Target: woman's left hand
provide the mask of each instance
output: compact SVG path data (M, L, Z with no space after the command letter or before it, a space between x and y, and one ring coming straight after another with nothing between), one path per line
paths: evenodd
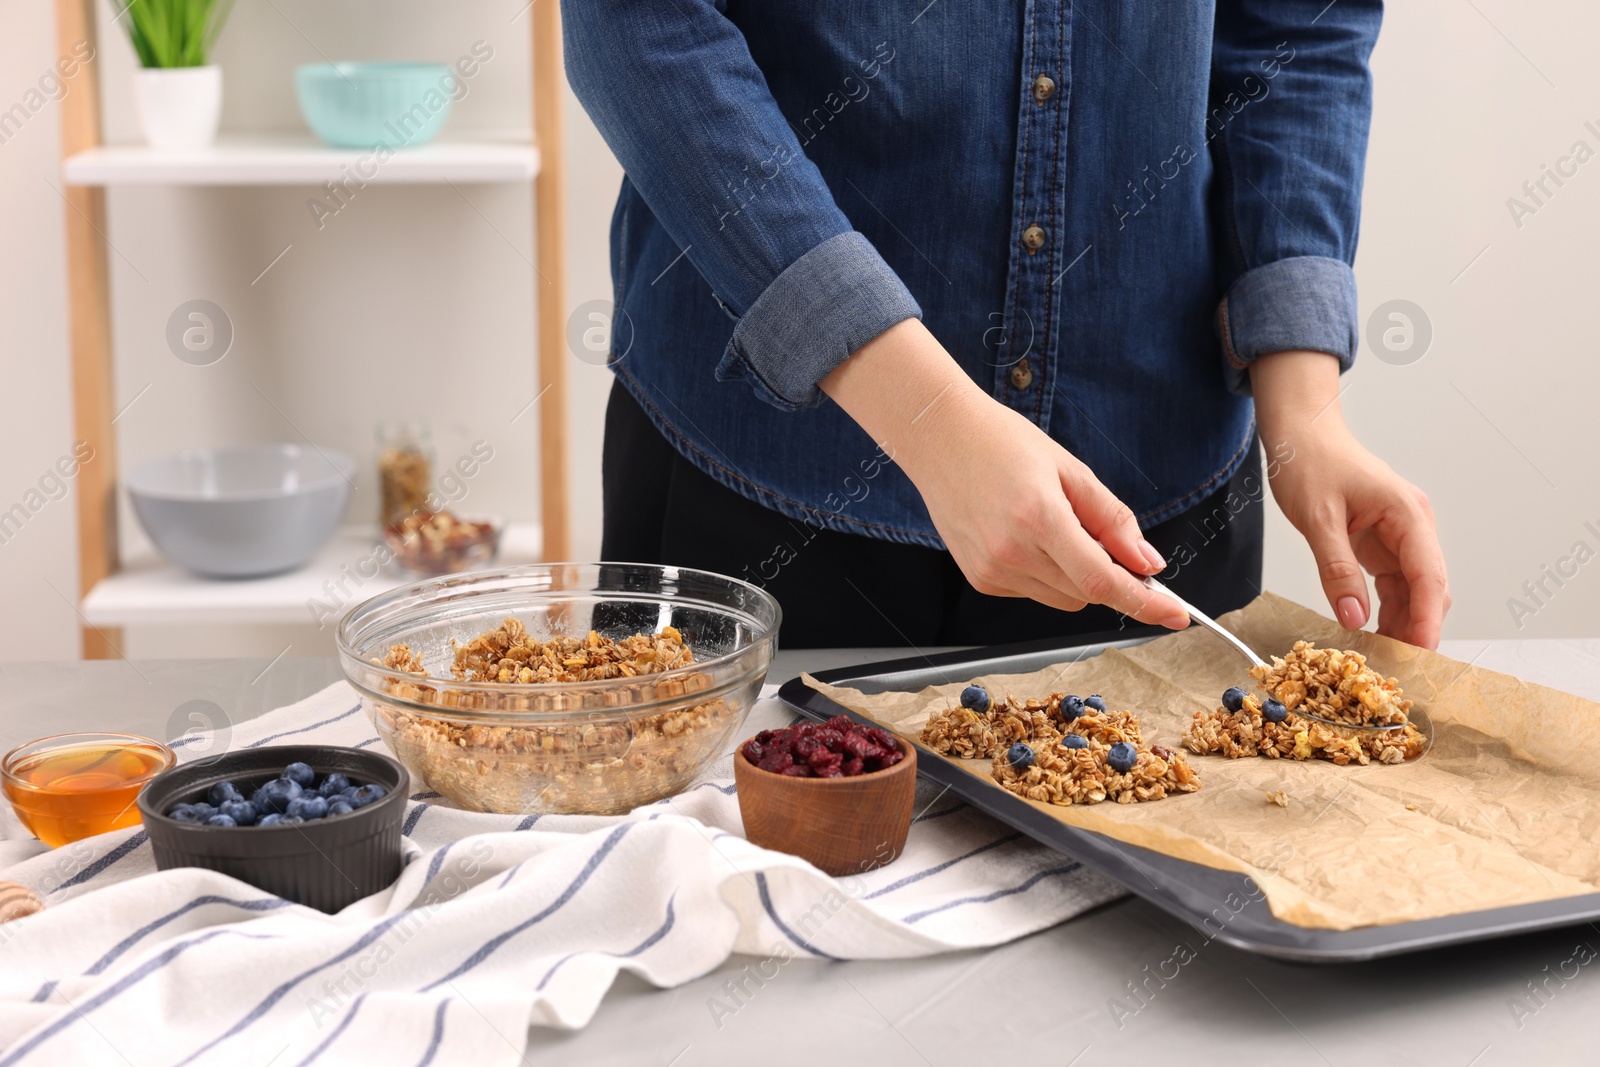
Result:
M1364 570L1372 575L1380 601L1378 632L1425 648L1437 648L1443 619L1451 604L1447 573L1428 497L1358 442L1344 423L1337 404L1337 362L1323 353L1289 352L1268 355L1252 365L1252 385L1257 401L1258 421L1271 463L1268 476L1276 502L1312 549L1326 596L1342 626L1359 630L1371 616Z

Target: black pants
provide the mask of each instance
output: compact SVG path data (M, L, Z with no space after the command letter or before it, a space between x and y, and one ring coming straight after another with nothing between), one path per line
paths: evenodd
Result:
M1069 614L1026 599L993 597L973 590L948 552L821 529L766 508L715 482L675 451L623 387L614 383L608 404L603 453L603 560L699 568L749 580L773 593L784 611L780 640L783 647L882 647L998 644L1118 630L1128 624L1117 612L1097 605ZM1262 563L1264 490L1259 449L1253 446L1243 467L1210 497L1183 514L1143 531L1170 564L1160 579L1196 606L1212 615L1243 606L1259 592Z

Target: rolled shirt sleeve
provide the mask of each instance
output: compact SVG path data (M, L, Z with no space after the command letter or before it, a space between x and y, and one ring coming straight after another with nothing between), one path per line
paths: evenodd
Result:
M743 380L763 399L787 411L821 402L817 383L867 340L922 311L897 275L841 212L819 170L807 157L770 91L738 28L724 16L724 0L689 0L667 5L615 0L564 0L564 51L569 82L637 191L737 325L715 375L721 380Z
M1380 0L1350 0L1329 6L1324 0L1218 0L1208 126L1217 173L1212 202L1218 238L1224 245L1221 300L1215 316L1229 389L1249 393L1248 364L1264 355L1285 350L1322 351L1338 357L1342 372L1353 364L1359 343L1357 294L1353 271L1372 95L1368 62L1381 20Z
M783 271L740 319L715 375L721 380L745 380L766 401L788 411L818 403L821 395L816 384L858 348L901 320L922 315L918 303L865 237L854 231L825 240Z

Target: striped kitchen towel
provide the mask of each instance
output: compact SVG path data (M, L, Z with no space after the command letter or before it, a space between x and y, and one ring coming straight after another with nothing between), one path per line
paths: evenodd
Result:
M776 967L788 961L912 957L1000 943L1040 930L1123 894L1115 884L1034 843L923 781L905 854L886 868L833 879L799 859L745 842L732 779L730 751L685 793L619 817L486 815L451 809L429 792L413 794L404 820L408 862L395 885L330 917L196 868L157 872L143 830L120 831L49 852L28 837L8 810L0 818L0 879L30 886L46 901L45 911L0 927L0 1065L160 1064L469 1063L477 1067L520 1063L529 1025L583 1027L621 969L663 988L685 983L741 952ZM354 691L340 682L300 702L231 728L228 748L311 741L365 747L381 744ZM769 687L743 734L794 721ZM218 740L191 733L177 743L185 759Z

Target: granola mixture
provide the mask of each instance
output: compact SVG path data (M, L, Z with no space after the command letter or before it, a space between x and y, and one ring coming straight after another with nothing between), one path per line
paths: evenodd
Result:
M1088 709L1070 720L1062 712L1063 694L1055 692L1046 698L1020 701L1013 697L997 700L984 712L961 706L933 714L923 729L919 740L933 751L956 758L991 759L996 784L1030 799L1055 804L1096 803L1109 799L1122 803L1161 799L1171 793L1195 791L1201 783L1182 753L1159 746L1145 746L1137 717L1130 711ZM1136 763L1125 773L1116 772L1107 761L1112 744L1128 742L1138 751ZM1032 765L1018 771L1007 759L1012 744L1025 743L1035 752ZM1069 733L1087 739L1084 748L1067 748L1061 743Z
M1055 742L1061 735L1063 724L1061 705L1063 694L1054 693L1044 700L1032 699L1020 702L1013 697L995 701L986 711L980 712L964 707L949 709L934 714L925 725L920 736L922 743L937 753L958 758L992 758L1003 756L1013 743Z
M1362 731L1341 728L1303 718L1291 711L1283 722L1269 722L1263 717L1261 703L1254 694L1246 695L1238 712L1219 706L1213 713L1197 712L1182 744L1192 752L1202 755L1219 753L1231 759L1258 756L1299 760L1326 759L1338 765L1380 763L1397 764L1421 754L1428 741L1409 721L1400 730Z
M744 710L739 696L689 704L693 693L712 684L706 675L657 681L651 676L694 663L694 656L676 628L614 640L592 632L583 637L560 635L543 640L532 637L518 619L507 617L499 628L456 647L450 675L461 682L495 682L529 686L528 696L520 699L424 682L428 672L420 657L406 644L392 645L380 665L419 676L416 682L390 682L389 691L394 698L441 707L440 716L413 714L384 702L376 704L374 718L384 741L422 783L464 809L508 813L557 812L619 813L679 791L724 749ZM540 693L535 686L560 682L604 681L638 677L638 685L571 695L571 718L527 727L449 718L449 709L501 711L560 711L567 695ZM679 696L686 706L640 718L627 716L626 706ZM622 712L591 708L594 700L602 695Z
M1171 794L1197 791L1202 783L1182 753L1159 745L1146 747L1139 739L1136 718L1129 712L1087 713L1068 724L1061 738L1073 733L1088 739L1086 747L1068 748L1059 740L1035 747L1032 765L1018 771L1003 752L992 759L993 779L1003 788L1032 800L1060 805L1099 803L1109 799L1122 804L1163 799ZM1112 745L1124 741L1137 748L1136 763L1124 773L1117 772L1108 761Z
M410 447L386 447L380 454L378 461L380 480L380 525L387 526L420 511L425 511L431 478L429 457L421 449Z
M1279 807L1286 808L1289 806L1289 799L1286 790L1277 790L1275 791L1266 791L1265 795L1268 802Z
M1287 657L1273 657L1271 667L1254 667L1249 672L1264 690L1285 704L1289 711L1356 726L1378 726L1405 723L1412 702L1405 699L1395 678L1385 678L1367 666L1365 657L1359 652L1317 648L1308 641L1296 641Z

